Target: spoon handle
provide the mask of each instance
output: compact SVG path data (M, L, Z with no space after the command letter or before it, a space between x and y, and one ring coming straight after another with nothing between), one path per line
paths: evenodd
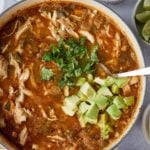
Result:
M138 76L146 75L150 75L150 67L145 67L147 68L144 68L136 70L123 73L116 74L117 77L125 77Z

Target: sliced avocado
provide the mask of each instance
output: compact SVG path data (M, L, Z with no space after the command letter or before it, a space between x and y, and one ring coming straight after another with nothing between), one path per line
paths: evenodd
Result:
M86 125L87 123L87 122L84 115L79 115L78 118L80 124L83 129Z
M116 85L120 88L122 88L128 83L129 79L130 78L117 78L115 81Z
M92 83L93 81L93 75L92 74L88 74L87 77L89 83Z
M100 85L104 85L105 84L105 80L100 78L101 77L96 77L94 80L94 82Z
M87 82L86 82L81 86L80 91L82 93L89 98L91 98L95 96L96 94L96 93L93 87Z
M74 95L67 97L64 99L64 105L67 106L72 107L70 108L77 106L79 104L80 100L80 98L78 96Z
M81 101L85 101L89 98L83 94L83 93L79 91L77 95L80 99Z
M100 117L98 124L98 125L100 128L101 137L106 140L107 139L109 138L110 132L112 132L111 126L109 125L107 121L108 121L108 117L107 114L101 114Z
M135 101L134 96L130 96L128 97L124 97L124 99L123 99L125 103L127 106L131 106L134 105Z
M80 77L77 82L76 84L77 86L81 86L86 82L86 78L82 77Z
M94 104L92 104L88 110L85 115L85 119L88 123L95 124L97 123L98 115L99 111L98 107Z
M104 85L108 87L112 85L113 83L114 85L115 79L113 77L109 76L105 79L105 81Z
M97 94L96 97L92 98L92 101L97 105L100 110L104 110L109 104L109 101L107 97L99 94Z
M90 107L90 105L85 102L83 102L79 105L79 109L82 114L84 114Z
M62 106L62 109L66 115L73 116L75 116L73 115L77 112L78 108L76 106L71 108L71 106L70 108L67 104L67 106Z
M99 118L98 126L101 128L103 128L107 122L108 118L108 116L105 112L104 114L101 114Z
M104 86L100 88L97 93L100 95L109 96L113 96L111 92L108 87L104 87Z
M107 111L107 112L110 116L112 119L116 120L120 119L122 113L115 104L112 104L112 105L108 107L106 111Z
M109 138L110 132L112 132L112 129L110 125L108 124L107 123L104 127L104 128L101 129L101 137L105 140Z
M116 96L113 101L113 102L117 107L119 109L125 108L126 106L123 100L123 97L121 96Z
M111 87L111 90L113 94L119 94L120 90L119 92L119 87L115 84L114 83Z
M78 96L73 95L68 97L67 97L64 99L64 103L62 107L62 109L64 112L66 114L70 116L73 116L76 112L78 109L77 105L79 104L80 100Z

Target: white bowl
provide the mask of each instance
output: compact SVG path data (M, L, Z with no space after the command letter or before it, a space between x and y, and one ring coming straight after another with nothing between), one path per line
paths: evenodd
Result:
M144 65L144 60L143 56L141 52L141 49L135 37L129 28L122 19L111 10L105 6L95 1L89 0L60 0L63 1L78 3L89 6L90 7L98 10L110 18L112 21L121 31L128 40L130 44L135 52L137 56L137 60L139 64L139 67L142 68L146 65ZM138 102L136 106L136 109L133 115L129 124L124 130L123 134L116 140L115 140L109 145L108 149L111 149L116 146L129 131L133 125L137 118L140 111L141 107L143 103L145 92L146 83L146 79L145 77L141 77L141 85L139 89L139 93L140 93ZM14 14L18 11L33 6L33 5L41 3L42 2L49 1L51 0L26 0L22 2L21 2L7 10L7 11L0 16L0 27L4 25L5 23L11 19L13 14ZM61 1L59 0L52 0L55 1Z

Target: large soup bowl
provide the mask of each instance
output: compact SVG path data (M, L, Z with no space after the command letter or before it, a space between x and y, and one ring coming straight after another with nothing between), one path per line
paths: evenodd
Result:
M143 56L141 52L141 49L135 37L129 28L122 19L111 10L102 4L99 3L94 1L95 0L26 0L24 1L19 3L6 10L3 14L0 15L0 28L13 18L14 15L20 11L35 5L41 3L48 1L57 1L68 2L79 3L97 10L101 12L112 20L113 24L114 23L127 39L133 50L135 51L137 58L138 63L140 68L143 68L144 66L144 61ZM124 130L122 134L116 139L112 141L106 149L111 149L117 145L124 137L129 131L133 125L137 118L140 112L140 111L144 98L146 84L146 80L145 77L141 77L140 84L139 92L138 101L136 104L134 114L131 119L128 125ZM9 150L12 150L17 149L9 143L6 138L1 135L0 138L0 143Z

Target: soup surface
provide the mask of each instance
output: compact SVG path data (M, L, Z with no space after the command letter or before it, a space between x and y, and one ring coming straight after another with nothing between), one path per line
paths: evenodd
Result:
M140 78L136 77L130 78L113 78L110 73L117 73L137 69L138 65L136 56L126 37L121 32L113 22L112 20L99 11L80 4L59 2L61 3L52 2L50 3L44 3L20 12L9 22L1 28L0 33L0 132L19 149L28 150L33 149L38 150L55 150L59 149L68 150L101 150L108 146L111 142L119 137L130 122L132 115L134 114L139 94Z

